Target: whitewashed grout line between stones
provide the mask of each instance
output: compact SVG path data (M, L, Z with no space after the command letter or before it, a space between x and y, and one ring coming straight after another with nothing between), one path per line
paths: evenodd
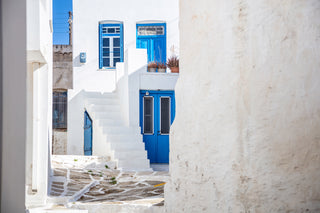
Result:
M66 195L68 190L67 186L70 179L70 171L71 170L67 169L67 176L65 182L64 180L64 184L63 187L64 185L64 190L59 197L67 196Z
M68 201L69 202L74 202L81 198L83 195L84 194L90 191L91 188L99 184L100 182L96 180L87 185L82 189L74 194Z

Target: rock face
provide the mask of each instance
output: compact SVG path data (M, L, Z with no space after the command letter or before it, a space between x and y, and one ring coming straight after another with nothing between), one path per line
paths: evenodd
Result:
M170 134L170 165L171 181L165 186L165 205L168 212L320 212L320 48L320 2L316 0L303 1L293 0L280 2L267 0L256 1L190 0L180 2L180 76L176 88L176 117Z

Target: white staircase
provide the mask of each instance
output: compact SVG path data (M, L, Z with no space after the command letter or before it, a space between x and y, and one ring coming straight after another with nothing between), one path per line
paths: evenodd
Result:
M86 108L93 121L94 129L93 131L98 131L100 135L95 137L95 133L93 133L93 143L99 143L101 148L106 150L109 153L111 160L117 162L117 168L126 171L151 171L149 160L147 158L147 153L145 150L142 136L140 132L140 127L129 127L125 125L121 113L121 109L116 93L102 93L87 92L86 99Z

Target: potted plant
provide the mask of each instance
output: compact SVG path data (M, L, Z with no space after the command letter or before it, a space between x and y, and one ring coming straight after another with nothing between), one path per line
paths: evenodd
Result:
M179 58L176 56L174 55L170 57L167 62L167 65L170 69L172 74L173 73L179 73Z
M148 71L151 72L156 72L156 70L158 66L156 62L149 62L147 66L148 67Z
M165 63L158 63L158 72L163 73L167 72L166 71L166 67L167 67Z

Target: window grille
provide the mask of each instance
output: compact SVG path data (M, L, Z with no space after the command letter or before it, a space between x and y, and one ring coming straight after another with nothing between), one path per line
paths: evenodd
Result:
M139 26L138 29L138 35L164 35L164 26Z
M52 117L53 121L53 128L55 129L59 129L63 128L63 129L67 128L67 101L68 103L67 96L67 92L53 92L53 113Z
M144 131L142 131L146 134L153 134L153 101L153 97L144 97L144 104L143 108L144 112Z
M160 123L161 131L160 129L161 134L169 134L170 128L170 97L161 97L160 100Z

